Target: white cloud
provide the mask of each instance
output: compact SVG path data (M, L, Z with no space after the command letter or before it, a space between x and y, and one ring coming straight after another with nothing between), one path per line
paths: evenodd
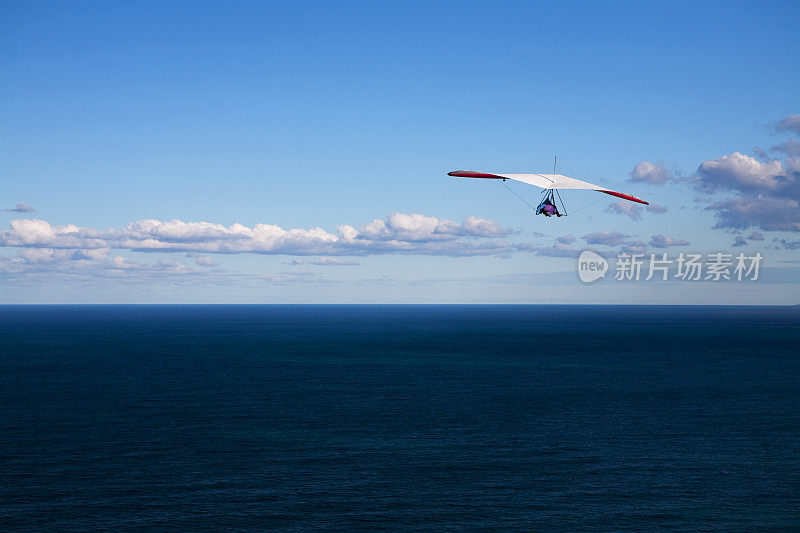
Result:
M314 260L311 264L321 266L357 266L361 264L353 261L342 260L334 257L321 257Z
M648 212L656 213L657 214L662 214L667 212L667 207L655 202L651 202L646 208Z
M508 236L513 232L510 229L501 227L497 222L473 216L468 216L462 225L464 234L476 237L494 238Z
M154 263L142 263L116 256L111 256L108 249L72 249L22 248L16 256L0 255L0 274L29 274L66 275L72 277L116 277L132 273L140 276L157 274L180 275L193 274L193 270L182 263L162 260Z
M665 162L654 163L646 161L642 161L634 167L630 174L630 182L643 182L656 185L661 185L673 177L673 173L665 167Z
M663 248L675 246L687 246L691 244L687 241L678 239L668 236L660 235L653 235L650 240L649 245L657 248Z
M360 236L372 240L378 240L383 241L392 240L412 242L424 242L452 240L461 236L466 236L492 238L501 237L511 234L511 230L502 227L496 222L472 216L468 217L461 226L450 220L417 214L392 213L386 220L376 219L362 227L360 232L354 234L349 226L346 231L354 239Z
M782 160L772 159L762 150L757 151L761 160L736 152L729 155L703 162L693 177L694 184L697 189L710 194L722 191L732 193L731 197L715 200L706 207L718 217L715 228L736 229L754 227L772 231L800 231L800 157L790 157L800 154L800 144L797 139L791 139L772 148L775 152L782 152L790 156ZM786 132L800 135L800 115L791 115L773 125L773 129L779 132Z
M595 244L611 246L617 246L623 244L625 240L634 236L630 235L624 234L616 230L612 232L606 231L591 233L583 236L582 238L589 244Z
M552 257L577 257L581 251L575 249L569 244L562 242L556 241L551 248L541 248L537 253L537 255Z
M696 174L696 187L701 191L711 193L722 190L737 191L743 193L797 194L800 184L795 176L787 173L784 169L780 161L772 160L761 162L754 158L735 151L733 154L704 162L700 165Z
M274 274L248 274L216 268L203 264L198 268L173 260L161 259L154 262L142 262L112 255L108 249L79 250L38 248L20 248L15 256L0 254L0 278L4 284L18 283L27 285L44 284L48 286L78 283L95 290L99 287L112 287L117 290L124 286L140 291L143 283L159 286L189 284L194 288L199 284L206 284L213 287L226 286L232 283L243 283L255 290L268 286L301 284L305 286L314 285L329 285L336 282L320 277L317 273L307 271L281 272Z
M200 266L211 267L218 266L218 263L212 257L199 255L195 257L195 263Z
M30 219L13 219L8 230L0 232L0 246L41 247L60 249L78 249L109 248L149 252L183 252L203 254L219 253L228 254L244 253L330 256L404 253L409 254L462 256L508 253L519 248L497 238L509 235L513 232L493 221L471 216L461 224L451 220L416 214L393 213L385 219L376 219L358 229L348 225L337 226L337 234L329 233L320 227L308 229L286 229L270 224L257 224L252 227L235 224L228 226L207 222L162 221L149 219L130 223L121 230L100 231L71 225L55 226L44 220Z
M624 252L634 254L641 254L646 252L647 246L644 242L640 241L632 241L627 243L620 248L620 252Z
M86 228L80 228L74 225L54 226L43 220L33 219L15 219L10 222L10 229L0 233L0 245L7 246L34 247L67 248L82 248L86 249L97 248L105 248L109 247L107 236L98 231Z

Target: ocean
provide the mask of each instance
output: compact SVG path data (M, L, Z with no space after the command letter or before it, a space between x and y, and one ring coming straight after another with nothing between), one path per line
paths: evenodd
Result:
M313 530L490 531L733 531L800 530L800 307L492 306L0 306L0 529L4 531L170 530L301 531Z

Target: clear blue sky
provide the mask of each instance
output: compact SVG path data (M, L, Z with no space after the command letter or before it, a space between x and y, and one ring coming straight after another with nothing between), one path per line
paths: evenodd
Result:
M477 302L800 303L796 265L798 232L761 221L749 227L714 227L722 213L706 207L745 194L746 188L727 185L698 203L698 166L736 152L750 156L795 137L792 129L776 130L777 123L800 112L800 6L797 2L545 2L288 2L3 2L0 19L0 208L13 209L20 202L36 210L0 212L0 231L10 231L12 220L33 219L115 234L91 245L8 236L0 250L0 301L7 303L48 301ZM180 236L181 249L146 253L123 243L127 224L146 219L251 226L264 224L337 234L337 225L362 227L391 213L418 214L462 224L467 217L480 217L512 231L509 235L467 235L455 229L447 244L516 243L518 247L480 256L461 250L443 256L436 236L411 237L413 251L375 244L367 253L287 247L265 253L216 253L184 246L214 237ZM691 243L647 252L762 252L778 277L757 286L673 283L662 286L605 281L589 286L576 281L574 257L551 257L547 252L557 238L573 234L575 251L591 247L584 235L615 230L645 244L656 234ZM640 196L666 207L666 213L643 212L638 219L606 212L610 198L562 220L543 220L494 182L459 180L445 176L450 169L546 171L556 153L563 173ZM670 177L664 185L629 181L632 169L642 161L662 162ZM792 152L769 152L757 160L792 168ZM573 210L598 199L597 193L579 192L564 198ZM747 238L755 230L766 238L731 248L736 237ZM520 184L515 190L535 202L539 193ZM140 266L114 269L115 256ZM600 249L616 256L621 246ZM88 249L104 251L89 258Z

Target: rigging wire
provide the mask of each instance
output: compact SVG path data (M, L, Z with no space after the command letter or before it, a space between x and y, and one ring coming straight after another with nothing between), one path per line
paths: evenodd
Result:
M554 189L556 194L558 195L558 198L562 205L562 206L563 212L564 210L563 216L568 216L568 211L567 213L566 207L558 189ZM554 160L553 169L554 179L557 172L557 156L554 156ZM551 196L552 198L552 194L551 192Z
M557 190L559 189L554 189L556 193L558 196L560 202L561 202L563 210L564 210L564 216L568 216L567 210L562 198L561 199L560 192Z
M572 214L574 214L597 203L603 200L604 200L604 198L600 198L600 199L585 205L582 207L572 212Z
M507 180L503 179L501 183L504 187L518 198L527 205L535 212L536 211L536 207L535 207L528 202L521 196L514 191L506 185L505 181Z

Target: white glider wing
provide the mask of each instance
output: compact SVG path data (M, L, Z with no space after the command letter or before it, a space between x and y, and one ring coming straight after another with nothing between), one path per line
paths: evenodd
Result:
M468 171L454 171L447 174L450 176L489 179L510 179L539 187L543 189L578 189L593 190L631 201L648 205L648 202L634 196L618 192L583 181L559 174L498 174Z

